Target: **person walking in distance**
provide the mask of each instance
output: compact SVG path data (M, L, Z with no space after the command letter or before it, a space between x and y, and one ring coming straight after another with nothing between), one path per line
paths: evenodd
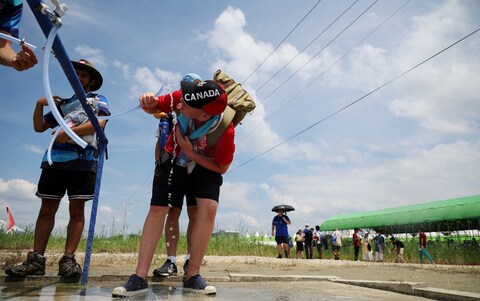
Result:
M279 209L276 216L273 218L271 232L272 236L274 236L277 244L277 248L278 254L277 258L282 258L282 247L285 252L286 257L288 258L290 254L289 245L289 240L288 227L291 223L289 218L282 209Z
M433 259L432 258L426 248L427 244L427 238L425 233L424 232L423 228L419 228L418 232L419 236L419 240L420 246L419 253L420 263L423 263L423 259L424 255L428 259L430 263L434 263Z
M340 259L342 243L342 236L340 231L339 231L337 227L336 229L332 234L332 251L335 260L339 260Z
M392 252L393 250L396 256L395 261L397 263L403 263L404 246L403 242L402 242L393 236L392 235L390 239L393 245Z
M361 240L358 234L359 230L360 229L356 228L355 227L352 239L354 248L354 260L357 261L358 261L359 252L360 248Z

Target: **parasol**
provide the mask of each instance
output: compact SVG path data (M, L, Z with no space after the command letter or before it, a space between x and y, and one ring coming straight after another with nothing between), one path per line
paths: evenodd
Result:
M293 211L295 210L292 206L288 205L278 205L272 208L273 213L274 212L278 212L278 210L283 210L285 212Z

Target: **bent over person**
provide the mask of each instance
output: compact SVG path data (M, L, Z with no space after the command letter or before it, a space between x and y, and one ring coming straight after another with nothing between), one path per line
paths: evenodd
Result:
M158 97L151 92L140 95L140 104L146 113L171 112L174 107L178 112L178 119L160 156L160 161L155 170L150 208L143 227L136 271L123 286L113 289L112 296L130 296L148 291L147 275L159 240L163 231L166 216L171 207L182 207L184 197L197 204L197 215L192 228L191 239L188 243L191 252L183 286L183 290L204 294L216 294L216 288L207 284L200 275L200 267L208 245L214 226L221 186L223 181L222 175L227 171L233 159L235 147L234 142L234 127L232 122L218 140L211 145L207 141L207 133L218 125L227 104L227 96L221 84L208 80L197 83L182 81L180 90Z
M61 200L66 192L69 200L69 220L64 254L59 263L59 276L68 277L80 277L82 272L75 259L75 255L84 227L84 212L85 202L92 199L94 194L98 158L97 139L95 129L89 120L78 98L74 95L70 98L64 99L54 96L58 109L69 123L75 133L88 144L84 150L68 137L62 129L57 129L59 133L53 145L51 153L52 165L47 161L47 153L43 157L41 165L42 171L36 194L41 200L41 205L35 228L33 251L28 253L26 261L20 264L6 269L6 273L11 276L22 277L29 275L44 275L46 259L44 255L50 235L54 227L56 214ZM87 61L82 59L77 62L71 61L87 97L87 101L97 115L110 115L107 100L102 96L91 92L100 89L103 82L102 75ZM44 97L37 100L33 118L35 132L43 132L58 125L51 111L43 116L43 108L49 105ZM99 124L103 128L107 122L99 120Z

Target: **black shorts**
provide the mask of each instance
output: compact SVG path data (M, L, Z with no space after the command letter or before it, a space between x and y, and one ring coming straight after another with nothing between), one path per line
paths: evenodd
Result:
M66 192L70 201L76 199L83 200L89 200L93 199L96 177L96 173L89 171L72 171L56 169L42 169L41 176L38 185L36 196L43 199L52 199L61 200Z
M289 244L289 237L287 236L275 236L275 240L277 244L277 245L282 244Z
M196 205L196 198L206 198L219 202L220 187L223 182L222 174L210 171L197 164L193 169L191 173L187 175L187 168L179 166L174 163L172 168L172 163L170 158L166 159L164 158L156 164L152 188L151 206L169 206L182 208L184 196L188 206Z

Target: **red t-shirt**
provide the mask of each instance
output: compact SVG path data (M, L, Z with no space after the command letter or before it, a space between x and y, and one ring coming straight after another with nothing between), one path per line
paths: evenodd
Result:
M205 156L214 158L215 162L221 165L229 165L233 160L235 148L234 140L235 132L233 122L224 132L215 145L211 146L207 145L207 137L203 136L195 141L196 151ZM169 94L163 95L158 97L157 109L163 112L170 112L177 107L175 106L179 103L182 96L181 90L177 90ZM180 149L179 145L175 147L173 136L174 131L172 130L165 145L165 149L168 153L173 154L175 149L176 156L178 156Z
M356 232L355 234L354 232L353 237L353 241L354 247L359 247L360 245L360 240Z
M420 242L420 247L424 247L425 249L426 245L426 242L427 238L425 232L424 234L423 232L419 234Z

